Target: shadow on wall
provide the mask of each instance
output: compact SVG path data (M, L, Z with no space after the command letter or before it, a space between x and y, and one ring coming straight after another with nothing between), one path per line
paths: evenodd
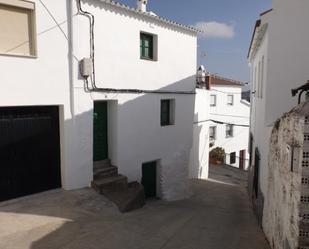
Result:
M171 200L186 197L189 193L187 178L190 153L192 142L194 107L195 95L168 95L149 94L139 96L118 105L118 144L120 144L118 153L119 161L127 167L121 169L122 173L128 173L130 177L134 178L141 174L141 165L135 165L136 161L146 162L163 158L162 163L162 175L161 182L165 196ZM45 224L41 226L34 223L34 229L38 231L36 236L28 237L31 249L54 248L59 248L65 245L78 243L75 248L97 248L98 242L104 248L108 248L107 236L113 236L109 231L108 227L114 225L109 223L109 216L124 217L105 198L88 189L69 192L64 191L60 194L51 195L51 199L43 194L43 199L30 200L27 205L13 210L8 206L4 210L0 207L0 212L16 213L21 214L33 215L33 221L40 215L44 219L51 219L51 223ZM70 146L65 146L71 150L64 153L71 155L87 155L80 161L76 162L74 170L86 173L92 165L92 156L87 146L93 141L88 137L92 135L92 129L87 129L92 122L92 110L76 116L74 122L70 120L65 121L65 131L71 132L69 136L74 138ZM160 98L176 98L176 112L175 125L168 127L160 127ZM97 222L98 217L91 216L91 212L100 212L101 206L109 206L109 214L102 213L102 224ZM168 87L175 87L182 82L176 82ZM73 213L66 205L75 207ZM26 243L16 239L14 243ZM67 158L69 163L73 163L72 158ZM200 132L199 125L196 134ZM102 92L102 98L106 95ZM88 143L82 143L86 139Z
M126 166L119 169L121 173L126 174L131 180L141 176L141 165L136 165L136 161L144 162L166 158L166 160L162 160L163 176L161 180L164 194L170 200L184 198L188 193L188 168L192 141L195 95L156 94L138 95L126 95L119 93L117 97L119 102L118 107L117 139L116 143L118 147L117 154L118 162ZM100 242L108 248L107 241L108 236L118 236L109 233L109 226L113 226L108 217L113 215L120 216L116 208L109 203L106 199L90 190L85 189L78 193L74 191L70 192L63 191L58 197L57 194L46 197L23 203L19 207L11 209L11 205L0 209L0 213L24 214L28 217L33 214L33 218L40 216L55 219L57 224L53 227L48 221L43 224L33 222L35 237L27 236L27 240L32 240L30 249L60 248L71 243L74 238L78 237L76 248L97 248L93 244ZM93 156L91 152L93 131L92 130L92 110L75 115L74 120L65 120L61 131L62 141L65 146L65 152L62 156L62 160L67 165L75 165L70 169L62 169L63 176L70 181L66 184L74 187L74 181L77 176L71 174L75 172L82 178L84 174L91 173ZM169 127L160 127L160 99L173 99L174 97L176 102L175 111L175 124ZM195 90L195 74L177 82L174 82L159 90L184 89L192 88L191 92ZM79 89L75 92L71 88L71 111L77 109L76 103L81 106L80 100L87 99L88 107L94 103L89 103L90 99L87 93L78 94ZM98 218L92 216L93 211L100 212L104 207L108 207L109 213L102 213L102 223L89 232L86 228L90 228ZM97 93L97 100L105 100L105 93ZM25 239L22 235L20 239L16 238L13 243L22 243ZM75 213L70 209L62 208L67 205L75 207ZM202 127L198 127L194 134L199 136ZM199 160L197 151L195 161ZM90 180L93 176L88 176Z
M193 127L193 143L191 151L190 159L189 176L191 178L200 178L203 169L200 166L199 146L200 142L200 134L202 129L202 125L198 125L200 124L196 122L197 123L194 122ZM198 113L195 113L194 116L194 121L195 121L198 120Z

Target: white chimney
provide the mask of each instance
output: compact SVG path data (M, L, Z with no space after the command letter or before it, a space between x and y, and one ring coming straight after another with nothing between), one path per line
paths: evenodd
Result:
M138 8L137 6L138 11L145 12L148 10L146 9L148 0L137 0L137 4Z

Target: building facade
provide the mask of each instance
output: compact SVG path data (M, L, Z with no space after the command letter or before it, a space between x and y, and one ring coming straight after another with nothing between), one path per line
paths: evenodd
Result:
M291 2L286 0L282 1L277 0L273 0L273 9L272 9L261 14L260 18L256 23L249 51L248 58L251 71L252 92L251 97L250 159L249 178L249 191L257 214L271 245L275 248L288 248L283 246L283 235L279 247L277 241L273 243L268 229L270 221L268 220L270 209L269 207L278 207L276 212L280 213L279 209L280 203L269 195L269 187L280 183L273 177L275 168L271 159L275 156L269 154L272 129L276 123L277 119L297 105L297 97L293 98L291 94L291 89L296 88L307 82L309 76L307 68L309 51L307 45L309 37L308 32L303 32L308 21L305 13L309 6L307 1L299 0ZM285 223L280 227L276 227L277 231L282 231L288 229ZM279 195L280 191L271 194ZM289 181L282 183L287 186ZM273 200L275 203L270 204Z
M211 87L210 96L210 121L209 126L210 146L210 150L219 147L223 148L226 154L225 161L226 164L245 170L248 168L249 158L248 147L249 135L250 103L243 99L242 98L242 88L243 84L239 82L217 76L210 76Z
M190 157L190 167L189 174L190 178L201 179L207 179L209 174L209 129L210 107L209 103L210 97L210 90L208 85L204 84L202 85L198 85L196 91L193 128L193 144Z
M93 163L109 159L128 180L141 182L143 177L143 165L151 164L153 168L151 176L157 197L169 200L181 199L188 195L188 187L187 183L189 159L192 142L196 64L197 30L168 20L146 11L145 1L136 9L111 1L87 0L77 1L48 0L42 1L0 0L0 9L4 14L5 18L17 22L21 30L19 37L11 32L2 33L7 43L1 42L1 55L0 60L3 67L2 82L5 86L0 94L1 125L7 129L6 142L2 146L11 151L27 146L30 154L41 154L35 162L30 158L26 159L20 151L14 156L27 165L37 165L42 161L49 162L46 171L53 175L51 185L45 186L40 176L36 179L38 187L23 194L18 183L8 187L3 196L14 186L17 190L3 200L58 187L69 190L89 186L93 178ZM21 140L25 141L22 135L14 135L26 121L33 128L24 128L29 139L22 145ZM34 175L23 171L23 179L15 180L27 187L30 183L26 179ZM19 167L12 158L5 158L7 167ZM42 131L34 141L33 133L42 125ZM4 178L16 178L13 173L9 172ZM2 30L13 30L9 22ZM55 138L51 147L46 147L51 138ZM38 171L38 175L45 175L35 166L33 172ZM45 149L37 144L46 145ZM11 128L6 124L12 122ZM43 153L48 149L51 153Z

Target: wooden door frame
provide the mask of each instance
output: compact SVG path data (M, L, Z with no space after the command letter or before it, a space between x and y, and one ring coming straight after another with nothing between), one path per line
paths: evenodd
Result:
M246 150L240 150L239 153L239 168L244 170L245 168L245 160Z

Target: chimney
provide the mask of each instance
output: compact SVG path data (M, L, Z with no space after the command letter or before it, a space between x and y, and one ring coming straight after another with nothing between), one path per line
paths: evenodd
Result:
M148 0L137 0L137 7L138 5L137 10L143 12L147 12L147 8L146 10Z

